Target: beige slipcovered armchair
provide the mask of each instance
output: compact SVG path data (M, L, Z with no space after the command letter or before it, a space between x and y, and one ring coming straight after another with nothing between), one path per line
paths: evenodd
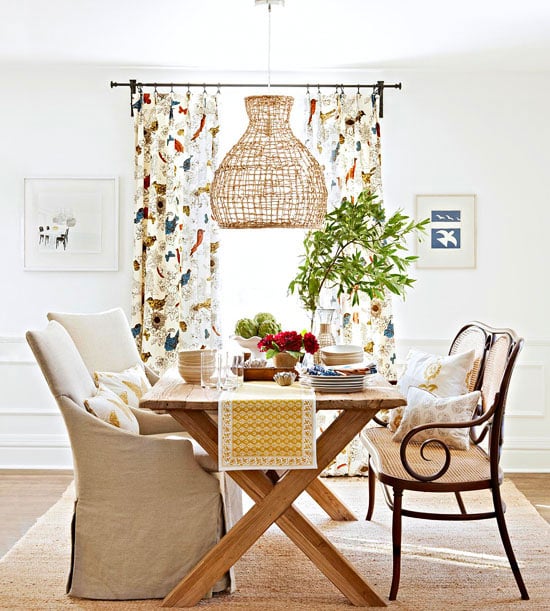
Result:
M158 375L141 360L124 311L120 307L101 312L93 313L80 313L48 312L47 317L49 321L55 320L65 328L73 340L88 370L92 376L97 371L121 372L138 364L143 368L151 384L155 383L158 379ZM141 434L157 434L170 432L181 431L181 426L168 414L161 415L130 406L139 422Z
M99 419L85 410L85 403L96 397L97 389L70 335L59 323L52 320L44 330L27 332L27 340L62 413L69 434L74 462L76 497L73 520L73 554L67 592L73 596L96 599L139 599L164 597L242 514L240 489L214 467L204 454L196 453L190 440L169 436L144 435L120 429ZM234 588L233 575L227 575L214 586L214 591Z

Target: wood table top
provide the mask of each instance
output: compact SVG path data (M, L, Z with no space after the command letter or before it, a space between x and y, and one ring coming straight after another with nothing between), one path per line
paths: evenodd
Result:
M188 384L179 375L175 368L165 373L161 378L140 400L140 407L156 411L167 412L175 410L217 410L220 391L213 389L204 389L199 385ZM360 392L334 393L316 392L316 410L332 410L389 409L405 405L406 401L395 386L390 385L381 375L375 374L367 387ZM245 382L245 384L275 384L275 382Z

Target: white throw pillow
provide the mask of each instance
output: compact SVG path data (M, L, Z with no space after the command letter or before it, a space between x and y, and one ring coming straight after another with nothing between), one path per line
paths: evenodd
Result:
M477 391L453 397L438 397L426 390L414 387L410 387L407 394L407 404L404 410L401 422L392 438L395 442L400 442L410 430L420 425L435 422L445 423L450 422L461 422L471 420L474 411L480 399L481 393ZM420 442L433 437L446 443L449 448L464 450L469 449L469 428L435 428L422 431L413 437L412 442Z
M94 372L94 379L97 386L107 388L116 394L125 404L136 408L139 407L139 399L151 388L151 384L147 378L143 368L139 364L121 372Z
M409 387L417 387L428 391L439 397L450 397L464 394L470 390L470 379L474 373L475 350L447 356L436 355L416 350L410 350L406 360L406 370L399 380L397 386L402 395L407 396ZM404 408L397 408L390 411L390 416L388 427L391 432L395 432L400 424Z
M138 421L133 413L126 403L119 398L116 394L107 388L100 386L97 395L84 400L84 404L87 411L103 421L121 429L135 433L139 433L139 425Z

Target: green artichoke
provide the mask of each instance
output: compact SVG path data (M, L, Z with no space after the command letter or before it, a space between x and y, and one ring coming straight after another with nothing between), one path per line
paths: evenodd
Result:
M266 320L260 324L258 328L258 335L262 338L269 334L275 335L281 331L281 325L274 320Z
M254 320L247 318L242 319L238 320L235 326L235 334L240 336L246 339L258 335L258 325Z
M276 318L270 313L264 312L260 312L255 315L254 320L256 324L260 325L265 322L269 321L276 322Z

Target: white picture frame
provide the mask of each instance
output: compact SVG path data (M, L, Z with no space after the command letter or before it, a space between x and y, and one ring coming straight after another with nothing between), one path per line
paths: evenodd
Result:
M69 177L24 178L23 242L24 246L24 269L38 271L118 271L119 232L118 223L119 212L118 179L114 177Z
M429 221L426 234L417 246L417 254L418 258L416 262L417 268L476 268L476 195L416 195L416 217L418 221L428 217Z

